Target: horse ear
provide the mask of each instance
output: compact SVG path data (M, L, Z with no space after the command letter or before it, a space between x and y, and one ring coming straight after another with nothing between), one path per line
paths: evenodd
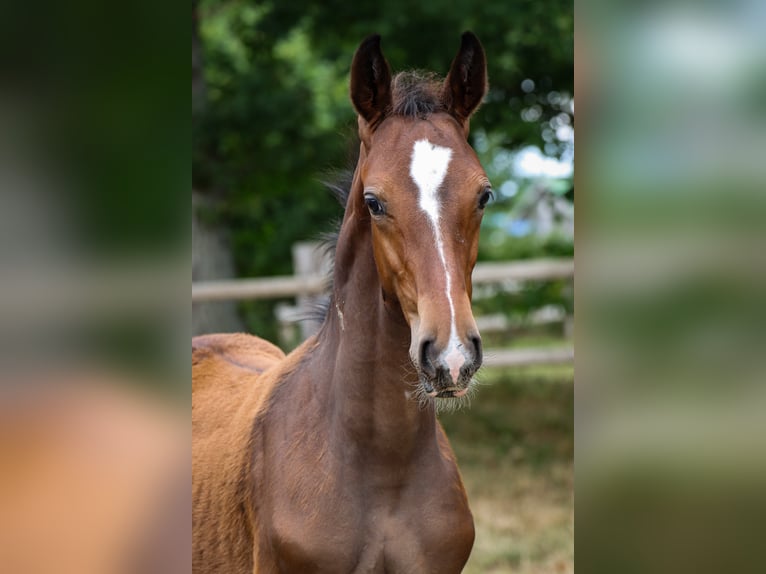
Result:
M350 95L353 105L360 116L373 128L384 118L391 106L391 70L380 48L380 35L376 34L368 37L360 44L354 56L351 68Z
M444 84L443 98L446 109L462 124L467 127L468 120L482 102L487 90L487 76L485 52L478 38L471 32L463 32L460 48L452 64Z

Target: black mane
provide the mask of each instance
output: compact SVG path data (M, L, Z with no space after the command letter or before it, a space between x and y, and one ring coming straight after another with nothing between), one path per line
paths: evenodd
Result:
M443 80L431 72L417 71L407 71L396 74L392 80L392 115L413 118L425 118L434 113L445 111L442 95Z

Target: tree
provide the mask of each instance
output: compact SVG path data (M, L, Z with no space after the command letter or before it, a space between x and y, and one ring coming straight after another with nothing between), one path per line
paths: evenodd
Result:
M573 5L562 0L458 2L443 0L415 3L403 0L373 3L281 1L201 0L198 9L206 99L205 107L193 116L193 186L219 196L221 207L205 216L232 231L235 261L239 274L251 276L291 272L290 245L326 230L342 212L318 183L332 168L345 167L354 144L354 114L348 98L347 83L351 56L361 39L374 31L383 35L383 48L394 70L421 68L446 73L462 32L469 28L479 35L487 52L491 88L483 107L472 122L473 133L483 135L492 145L485 150L485 160L498 150L515 150L533 144L555 157L565 152L565 144L551 135L551 123L572 117L571 99L573 87ZM251 327L270 336L271 305L249 304L244 307Z

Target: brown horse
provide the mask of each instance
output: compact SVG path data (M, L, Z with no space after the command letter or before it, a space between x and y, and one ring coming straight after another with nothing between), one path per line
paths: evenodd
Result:
M471 388L474 373L481 364L481 340L470 308L471 276L477 254L479 229L485 204L491 195L488 179L468 141L469 119L487 91L484 49L472 33L464 33L458 53L445 80L406 72L392 78L377 35L367 38L357 49L351 68L351 99L358 114L360 152L337 242L330 309L320 331L288 356L266 341L246 335L210 335L193 339L193 566L196 573L429 572L444 574L461 572L474 542L473 520L453 453L436 416L436 402L459 402Z

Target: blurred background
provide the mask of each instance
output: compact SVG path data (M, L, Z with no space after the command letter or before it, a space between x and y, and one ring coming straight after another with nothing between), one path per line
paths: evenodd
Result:
M572 82L572 7L551 2L431 2L386 4L202 2L192 5L192 123L188 118L188 31L180 7L140 1L114 6L76 0L65 3L8 3L0 20L0 549L0 570L51 572L188 572L189 520L188 331L248 328L282 341L276 305L297 306L296 299L215 302L193 305L194 329L187 303L190 262L194 282L237 277L294 276L292 246L330 228L341 212L319 183L347 165L354 125L345 87L350 58L360 38L377 30L393 68L423 67L444 73L466 27L480 35L488 54L492 92L473 123L472 138L499 196L485 217L481 264L570 257ZM766 495L764 243L766 161L766 5L760 0L632 2L578 1L575 44L578 123L577 321L577 544L580 569L590 572L760 572ZM570 364L486 368L485 383L471 409L444 417L471 493L479 531L471 572L570 571L573 567L572 534L573 377ZM569 279L487 282L475 305L501 329L486 332L496 350L549 349L571 344ZM280 343L289 349L300 325ZM60 542L41 551L39 539Z
M5 3L0 21L0 572L116 573L121 572L188 572L190 568L190 474L188 256L190 122L188 116L188 28L174 32L173 23L179 17L168 6L134 2L117 9L88 0L66 2Z
M477 524L477 542L466 572L573 572L573 305L574 193L573 6L565 1L510 2L506 0L361 3L201 0L193 3L192 38L193 154L192 177L193 333L246 330L272 340L288 351L317 326L304 319L318 302L326 265L313 242L335 228L343 212L322 181L337 181L340 171L351 169L356 146L356 118L348 96L349 69L356 46L370 33L381 33L383 50L395 72L415 68L446 74L464 30L475 31L487 52L490 89L483 106L472 119L470 139L489 175L496 197L485 213L475 280L474 308L487 351L481 389L470 409L441 417L458 456ZM283 286L268 292L276 276ZM255 281L220 282L244 277Z
M760 554L766 478L766 332L764 328L766 164L766 3L754 0L674 2L582 2L577 4L576 87L579 114L577 180L580 191L577 231L577 333L578 337L576 423L578 561L590 572L756 572L764 570Z

